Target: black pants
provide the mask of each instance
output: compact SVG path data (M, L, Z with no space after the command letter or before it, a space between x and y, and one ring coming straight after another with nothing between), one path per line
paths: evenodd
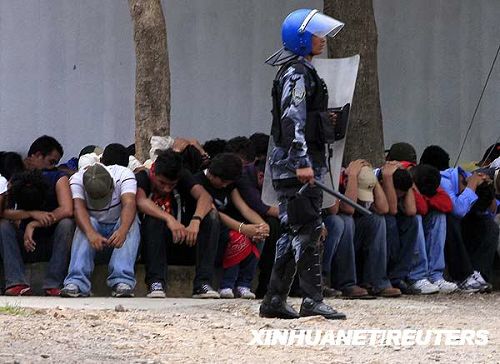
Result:
M461 281L464 280L476 270L480 272L487 280L492 278L492 270L495 253L498 240L499 229L495 222L490 217L472 214L468 214L462 219L449 214L447 217L447 231L445 247L445 258L450 276L455 280Z
M272 217L267 217L265 220L270 227L270 233L264 244L260 259L258 265L259 269L258 286L256 292L256 296L261 299L266 294L271 275L272 269L274 264L276 251L276 245L277 241L281 235L281 227L279 219Z
M301 186L277 189L280 205L280 218L284 231L276 245L276 257L271 276L267 293L264 300L269 301L274 296L280 296L282 300L286 300L296 272L298 270L299 284L304 297L309 297L316 301L323 300L321 285L321 274L319 250L319 241L322 225L320 214L322 202L322 191L316 186L310 186L302 193L304 206L296 206L299 213L295 214L298 219L295 223L291 224L289 218L291 216L289 207Z
M173 240L171 232L168 228L164 221L154 218L150 216L146 216L143 221L141 229L142 237L144 261L146 265L146 284L150 284L154 282L161 282L165 287L167 267L167 244L173 244ZM218 215L216 211L212 210L203 220L200 225L200 229L195 247L196 251L196 271L193 286L195 290L199 288L204 284L211 284L214 270L214 264L219 236L220 223Z

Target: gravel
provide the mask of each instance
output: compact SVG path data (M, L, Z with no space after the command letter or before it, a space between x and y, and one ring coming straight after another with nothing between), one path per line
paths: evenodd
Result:
M150 363L174 362L179 363L205 362L228 363L276 363L280 362L301 363L336 363L369 362L377 363L450 362L473 362L500 363L500 292L481 295L436 295L424 297L406 297L366 301L354 300L328 300L335 308L347 314L348 319L344 321L329 321L317 316L290 321L258 318L259 301L215 300L208 304L193 306L181 304L169 305L165 311L128 308L126 301L116 305L115 309L70 309L62 307L48 308L29 308L9 307L0 311L0 362L60 362L111 363L115 362ZM489 340L486 346L323 346L249 346L253 336L251 331L260 329L318 329L322 330L375 329L465 329L489 331ZM299 299L290 299L297 309L300 304ZM160 308L165 301L160 299L155 301Z

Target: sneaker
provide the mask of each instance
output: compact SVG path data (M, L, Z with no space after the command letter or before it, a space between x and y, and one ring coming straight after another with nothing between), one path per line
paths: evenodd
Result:
M479 291L482 287L482 285L474 278L474 274L472 274L463 281L458 285L460 290L464 293L474 293Z
M58 288L49 288L44 290L45 296L51 296L55 297L60 296L61 292L62 291Z
M442 293L446 294L454 292L457 290L458 290L458 286L455 283L447 281L446 280L442 278L432 283L439 288L439 292Z
M60 295L62 297L74 297L72 298L81 297L87 297L88 295L81 292L78 286L75 284L70 283L70 284L65 285L62 290L61 288Z
M479 271L474 271L473 276L472 274L473 277L481 286L480 292L491 292L492 290L492 285L489 283L484 279Z
M392 287L397 288L401 291L402 294L415 294L414 292L410 290L410 286L406 281L402 280L397 280L399 281L391 281L391 283Z
M214 290L211 286L207 284L203 284L202 286L194 290L193 293L192 298L201 298L203 299L208 298L212 298L216 299L220 298L220 296L218 292Z
M10 287L6 289L4 294L7 296L30 296L32 295L32 291L30 287L31 286L20 284L22 285L17 285Z
M147 297L152 298L165 298L166 296L165 291L161 282L154 282L150 284L149 289L147 296Z
M419 280L415 282L409 286L409 294L415 294L419 295L420 294L422 295L438 293L439 291L439 287L430 282L428 279L424 278Z
M117 283L112 289L112 296L115 297L132 297L134 296L133 289L131 286L125 283Z
M236 288L237 296L244 299L255 299L256 297L254 293L252 292L251 292L250 288L246 287L241 287L241 286Z
M234 294L232 289L230 288L224 288L220 290L219 291L220 298L226 299L230 299L234 298Z

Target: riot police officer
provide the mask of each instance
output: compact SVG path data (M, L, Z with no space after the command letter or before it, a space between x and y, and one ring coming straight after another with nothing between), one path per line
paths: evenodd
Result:
M322 204L322 192L313 182L315 178L321 180L326 172L325 144L330 142L335 117L327 111L328 97L326 85L316 72L311 62L314 56L321 54L326 44L325 36L333 36L343 27L342 23L315 10L307 9L299 9L288 15L282 26L282 34L283 48L268 59L266 63L280 67L273 85L273 122L271 134L274 142L274 147L270 153L269 158L274 189L278 195L280 218L284 231L277 243L275 261L267 293L260 307L260 315L264 317L292 319L302 316L321 315L329 319L346 319L344 315L323 302L321 278L319 248L321 232L323 227L320 215ZM299 314L285 301L297 270L303 299Z

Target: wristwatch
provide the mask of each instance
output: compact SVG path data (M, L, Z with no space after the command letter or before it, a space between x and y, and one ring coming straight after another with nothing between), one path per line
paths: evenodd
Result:
M192 215L194 216L190 219L193 220L197 220L201 222L202 222L203 219L199 216L197 215Z

